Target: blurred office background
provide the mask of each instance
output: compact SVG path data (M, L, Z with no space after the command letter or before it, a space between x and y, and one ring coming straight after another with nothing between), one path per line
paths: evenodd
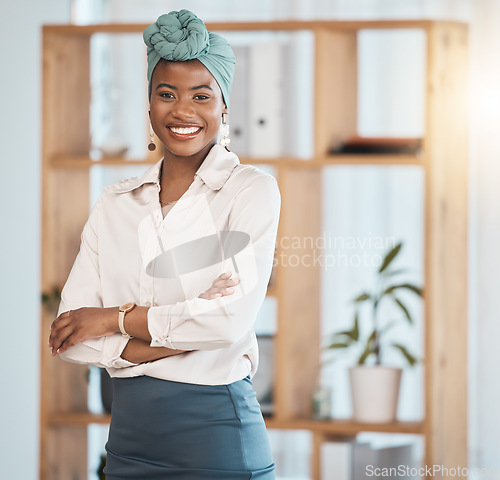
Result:
M500 67L496 57L500 46L500 2L493 0L283 0L230 1L84 0L47 0L40 2L19 0L0 4L1 100L0 160L3 182L0 207L2 211L1 290L3 317L0 356L3 367L0 413L1 429L0 478L38 479L39 444L40 336L46 334L39 329L41 194L41 25L64 23L151 23L162 13L187 7L205 21L262 21L296 19L439 19L464 21L470 24L470 92L469 144L470 230L469 267L469 466L500 467L498 440L500 391L496 378L497 364L496 345L500 330L495 302L500 260L497 250L500 238L500 193L497 185L500 172L496 142L500 126ZM379 238L405 241L404 259L421 283L423 277L422 266L423 206L418 200L423 190L423 177L418 169L365 169L335 168L325 173L324 188L327 198L323 229L338 239L348 233L367 242L365 246L356 245L354 254L380 254L384 251L374 245ZM360 135L422 137L424 122L425 39L417 31L399 33L367 32L360 36L359 131ZM281 121L270 133L268 149L306 157L311 154L312 90L310 40L305 34L297 38L261 36L254 51L247 50L243 36L233 35L232 43L242 65L239 70L241 95L235 99L243 113L253 55L267 56L270 68L278 58L285 63L274 72L275 86L265 95L253 93L254 109L274 108ZM146 143L139 118L105 130L98 127L107 118L132 118L120 109L139 110L141 98L116 106L114 91L104 88L96 91L93 108L94 142L103 144L119 130L129 141L129 155L139 157ZM356 286L367 271L339 266L324 272L324 298L334 295L338 302L322 301L323 330L325 334L349 322L350 311L344 301L359 290ZM117 71L130 72L121 88L126 92L146 86L141 70L132 68L140 60L144 50L125 38L116 43L103 37L97 47L97 75L107 75L104 66L112 63ZM410 420L422 418L423 410L421 366L405 373L399 417ZM299 478L307 468L297 449L308 444L307 432L301 432L302 438L271 438L280 447L275 455L285 464L282 477ZM337 363L324 369L321 382L333 390L333 414L340 418L350 414L346 378L341 377L346 364ZM265 155L249 131L233 142L236 154ZM116 181L112 169L93 174L93 199L104 184ZM270 300L263 309L262 332L273 333L273 306ZM410 347L422 356L422 328L410 338ZM295 83L279 90L286 69L294 72ZM251 111L232 116L244 128ZM90 435L97 443L106 437L100 427ZM417 324L422 325L422 313L416 303ZM339 253L337 244L330 254Z

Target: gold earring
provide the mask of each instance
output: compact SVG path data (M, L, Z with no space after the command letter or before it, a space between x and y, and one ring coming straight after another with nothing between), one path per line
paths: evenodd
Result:
M151 123L150 125L150 142L148 145L148 150L150 151L154 151L156 150L156 146L154 142L154 134Z

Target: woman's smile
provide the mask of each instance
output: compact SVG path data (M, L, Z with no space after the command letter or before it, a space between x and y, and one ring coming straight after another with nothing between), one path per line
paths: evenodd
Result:
M194 138L201 132L203 127L195 125L170 125L166 127L170 132L173 137L179 140L189 140Z

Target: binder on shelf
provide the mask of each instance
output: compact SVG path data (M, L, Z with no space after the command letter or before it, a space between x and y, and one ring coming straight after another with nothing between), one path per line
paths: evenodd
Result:
M264 43L257 43L251 46L249 52L250 65L249 76L249 139L249 154L253 157L268 157L279 156L282 152L282 127L283 122L281 106L282 100L282 45L276 42L268 42Z
M271 157L280 156L283 152L283 124L282 105L283 97L282 84L284 75L282 65L282 50L286 47L277 42L256 43L250 46L237 46L233 48L236 57L235 78L231 94L231 104L229 120L230 126L231 150L241 157Z
M229 148L239 156L242 157L248 156L249 122L248 115L249 107L248 103L249 97L249 46L234 46L233 49L236 59L236 63L233 84L230 99L231 105L229 111L230 143Z

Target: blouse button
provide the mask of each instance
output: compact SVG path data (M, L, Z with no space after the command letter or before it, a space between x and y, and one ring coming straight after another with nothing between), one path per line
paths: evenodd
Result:
M147 307L150 307L151 306L151 302L147 301L146 301L144 305Z

